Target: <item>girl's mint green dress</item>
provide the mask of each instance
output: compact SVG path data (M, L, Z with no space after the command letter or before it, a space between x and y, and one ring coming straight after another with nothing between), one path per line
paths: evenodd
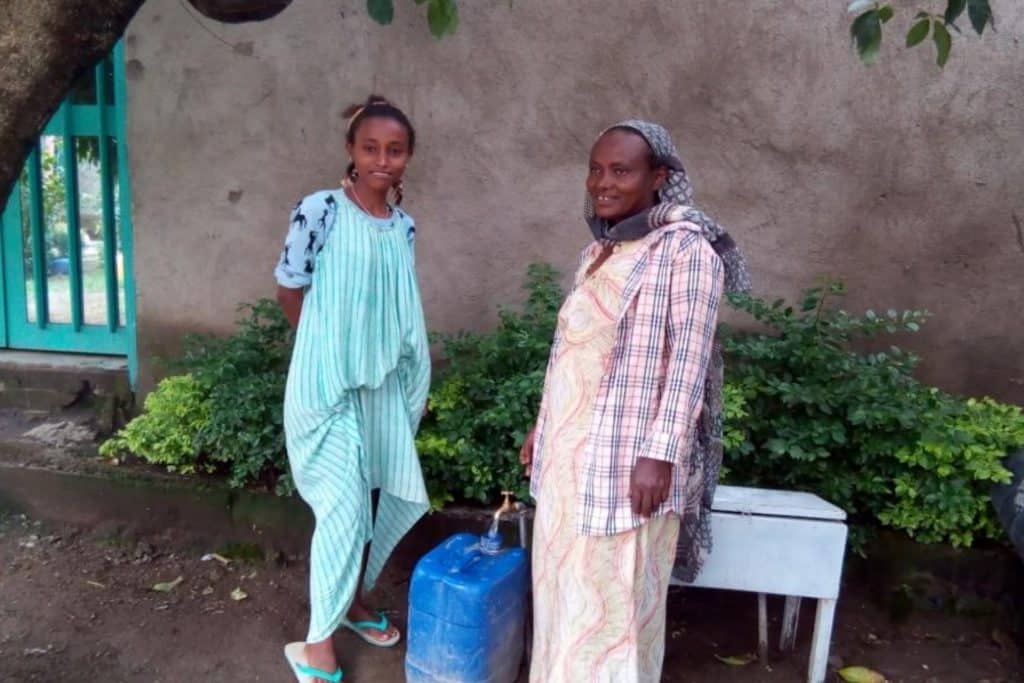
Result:
M395 545L430 506L413 440L429 389L430 363L426 330L414 266L414 222L396 207L390 219L376 219L359 210L340 189L312 193L293 209L286 245L275 273L279 283L287 287L307 287L288 377L284 407L286 441L292 475L300 495L312 507L316 520L310 558L311 619L306 642L325 641L339 626L355 596L364 544L371 544L363 587L371 589ZM371 512L371 490L381 489L375 521Z

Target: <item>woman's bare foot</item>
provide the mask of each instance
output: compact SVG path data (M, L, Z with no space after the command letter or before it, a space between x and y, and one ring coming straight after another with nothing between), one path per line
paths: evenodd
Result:
M321 670L325 672L332 673L338 669L338 665L332 642L330 638L316 643L306 643L304 652L307 665ZM323 681L323 679L318 678L314 681Z

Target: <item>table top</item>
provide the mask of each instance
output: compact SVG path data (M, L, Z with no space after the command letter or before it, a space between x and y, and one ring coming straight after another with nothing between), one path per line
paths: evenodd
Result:
M845 511L812 493L804 492L721 485L717 487L712 507L713 511L731 513L841 521L846 519Z

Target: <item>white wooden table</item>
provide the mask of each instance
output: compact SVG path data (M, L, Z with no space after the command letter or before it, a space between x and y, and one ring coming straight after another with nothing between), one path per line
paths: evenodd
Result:
M759 651L763 662L767 654L766 593L786 596L780 648L788 651L794 647L801 598L813 598L818 600L808 671L808 683L822 683L825 679L836 602L838 597L847 535L844 510L810 493L728 486L718 486L712 512L713 548L696 580L691 584L682 584L673 578L674 585L758 592Z

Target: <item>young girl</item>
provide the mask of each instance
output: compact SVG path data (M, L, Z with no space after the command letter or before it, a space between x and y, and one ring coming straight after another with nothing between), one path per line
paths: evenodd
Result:
M306 641L287 644L284 653L300 682L339 681L343 677L330 639L338 626L346 626L372 645L390 648L401 636L384 615L370 609L362 594L373 586L393 548L429 506L414 440L429 388L430 364L422 306L414 268L414 221L400 209L403 174L415 148L415 131L404 113L382 97L372 96L362 105L350 108L346 144L351 161L340 189L319 191L302 199L292 212L289 232L277 270L278 300L297 333L286 389L284 416L287 449L294 483L316 517L310 557L310 624ZM371 491L380 490L375 516L372 509Z

